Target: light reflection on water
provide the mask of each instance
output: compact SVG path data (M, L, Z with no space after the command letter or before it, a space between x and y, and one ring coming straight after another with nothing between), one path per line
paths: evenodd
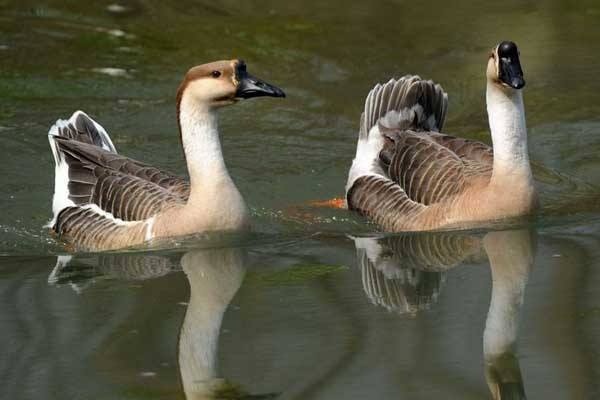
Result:
M0 204L0 321L2 398L219 398L438 398L477 399L494 397L575 399L600 398L598 241L600 237L599 142L600 88L600 8L595 0L497 3L433 1L426 6L387 0L349 5L343 1L183 2L127 1L99 4L0 0L0 145L5 153ZM485 113L483 69L488 48L504 38L518 42L527 83L525 99L534 169L543 208L534 220L465 232L393 235L374 234L375 227L344 211L318 210L305 203L341 195L355 146L355 136L364 95L375 82L412 72L440 82L451 96L447 132L490 142ZM108 129L121 153L184 174L174 112L174 92L185 69L197 63L232 57L243 57L254 71L285 89L289 98L281 102L259 101L224 110L219 119L227 165L251 208L257 232L250 235L205 235L165 242L156 248L106 254L76 254L69 260L61 246L42 227L50 217L52 161L45 135L50 124L80 108L86 110Z

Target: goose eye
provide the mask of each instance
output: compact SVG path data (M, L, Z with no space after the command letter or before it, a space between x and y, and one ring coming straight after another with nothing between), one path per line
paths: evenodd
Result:
M211 75L212 75L213 78L219 78L221 75L221 73L222 72L214 70L216 71L212 71Z

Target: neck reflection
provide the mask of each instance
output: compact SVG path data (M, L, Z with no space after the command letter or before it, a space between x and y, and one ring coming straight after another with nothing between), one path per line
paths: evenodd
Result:
M245 271L243 250L238 249L212 249L191 251L181 258L181 266L188 280L190 288L190 299L180 332L178 358L183 388L187 399L216 399L226 392L238 392L240 388L219 377L217 368L218 344L223 316L228 306L244 279Z
M493 399L526 399L518 358L515 351L520 316L527 280L534 261L535 251L535 232L524 230L494 231L481 235L462 233L440 233L396 235L379 238L353 238L357 253L358 264L361 274L364 292L372 303L399 314L414 315L435 305L443 288L446 271L460 265L484 261L487 256L491 270L492 282L492 294L483 335L484 374Z

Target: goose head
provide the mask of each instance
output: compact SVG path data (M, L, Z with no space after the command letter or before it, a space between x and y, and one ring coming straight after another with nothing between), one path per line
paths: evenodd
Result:
M519 51L515 43L510 41L503 41L496 46L489 55L487 70L487 79L492 82L502 87L514 90L520 90L525 86L525 82L519 58Z
M235 103L240 100L249 98L266 96L273 97L285 97L285 93L279 88L253 76L248 73L246 63L241 60L235 60L218 61L193 67L187 72L178 90L177 100L179 105L183 100L190 101L198 107L203 108L214 109Z

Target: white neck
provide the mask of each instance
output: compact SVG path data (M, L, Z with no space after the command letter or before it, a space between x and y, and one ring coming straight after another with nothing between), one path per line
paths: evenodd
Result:
M492 180L497 179L515 178L532 180L528 151L526 126L523 99L521 90L514 90L500 87L495 83L488 81L486 96L488 116L493 144L494 159Z
M231 180L224 161L218 131L217 117L215 112L206 106L200 105L188 96L184 95L181 101L179 119L182 139L190 180L192 196L196 188L207 190L210 185L220 183Z

